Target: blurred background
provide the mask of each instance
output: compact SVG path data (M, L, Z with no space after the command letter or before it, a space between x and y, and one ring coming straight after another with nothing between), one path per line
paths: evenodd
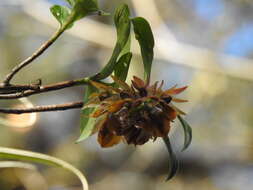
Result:
M168 167L168 156L167 151L162 141L151 142L139 147L128 146L124 144L108 149L101 149L96 141L96 135L79 144L74 144L79 136L79 124L80 110L72 110L64 112L16 115L0 115L0 146L24 149L48 154L58 157L75 165L85 174L89 182L91 190L100 190L104 189L115 190L165 190L169 189L178 190L253 190L253 184L253 39L253 0L248 0L100 0L99 4L103 10L112 13L118 5L124 2L130 6L133 16L142 16L148 19L152 26L156 42L155 57L153 66L152 81L165 80L165 87L168 88L176 84L180 86L189 85L188 89L180 96L190 101L179 106L187 113L186 119L191 125L193 129L193 141L191 147L184 152L180 152L184 140L183 131L177 120L174 124L171 139L175 151L180 162L180 168L176 177L165 183ZM101 17L93 16L77 22L74 27L63 35L51 48L32 64L17 75L13 81L17 84L31 83L42 78L42 83L46 84L88 76L96 72L106 63L110 56L115 42L115 30L113 23L112 16ZM67 4L62 0L0 0L0 81L18 63L31 54L54 33L58 24L48 10L51 4ZM7 190L80 190L80 185L75 176L61 169L39 166L39 171L32 171L17 169L0 169L0 189ZM0 100L0 107L17 107L25 103L27 106L38 105L47 105L82 100L84 91L84 87L77 87L54 92L33 96L27 100L16 101ZM132 48L135 54L130 71L132 75L142 75L142 66L138 44L133 41Z

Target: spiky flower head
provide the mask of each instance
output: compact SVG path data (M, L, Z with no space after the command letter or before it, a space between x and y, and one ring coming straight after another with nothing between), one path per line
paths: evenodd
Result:
M112 77L115 83L114 87L102 83L91 81L91 84L99 90L99 92L91 94L88 101L85 106L85 108L94 107L95 111L89 116L97 119L96 122L94 132L98 132L98 141L102 147L110 147L117 144L121 141L124 141L128 144L141 145L145 143L150 139L156 140L159 137L167 137L171 127L171 122L179 115L184 113L173 105L173 102L185 102L187 101L173 97L183 91L188 87L176 88L176 86L166 90L162 90L163 80L160 84L156 82L152 85L146 83L134 75L131 86L115 77Z

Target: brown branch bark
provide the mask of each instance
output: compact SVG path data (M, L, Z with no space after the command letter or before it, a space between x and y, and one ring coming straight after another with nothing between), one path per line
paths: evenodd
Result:
M39 88L32 90L26 90L21 92L6 94L0 94L0 99L16 99L24 97L27 97L35 94L39 94L51 91L54 91L70 87L82 85L88 84L89 80L88 78L83 78L85 79L79 79L67 81L57 83L43 86L39 86ZM8 86L7 87L8 89Z
M27 90L38 90L40 87L39 83L37 86L37 84L25 85L7 85L7 86L3 84L0 84L0 94L8 94L12 93L19 92Z
M83 102L79 101L81 102L74 102L62 104L53 105L45 106L38 106L31 108L20 108L16 109L6 108L0 108L0 113L11 114L23 114L27 113L42 112L60 111L63 111L71 109L75 109L82 108L83 106Z

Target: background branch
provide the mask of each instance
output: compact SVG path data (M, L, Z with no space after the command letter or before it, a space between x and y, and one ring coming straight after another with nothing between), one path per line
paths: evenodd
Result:
M0 99L16 99L24 97L27 97L35 94L46 93L44 92L54 91L66 88L75 86L84 85L88 83L89 81L89 79L87 78L83 79L79 79L67 81L57 83L43 86L39 86L39 88L32 90L27 90L20 92L8 94L0 94Z
M62 104L53 105L45 106L38 106L30 108L20 108L16 109L6 108L0 108L0 113L11 114L22 114L26 113L43 112L58 111L62 111L71 109L75 109L82 108L83 106L83 102L81 101L77 102L74 102Z

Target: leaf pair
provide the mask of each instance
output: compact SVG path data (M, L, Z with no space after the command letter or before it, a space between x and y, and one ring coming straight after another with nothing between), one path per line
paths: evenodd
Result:
M97 0L66 0L70 6L72 8L64 7L66 6L55 5L50 8L50 10L53 15L57 20L60 24L62 30L68 29L72 27L75 21L76 21L88 15L99 11L98 7Z
M137 17L132 19L131 20L134 29L135 37L138 41L140 46L141 52L144 68L144 78L147 83L151 82L150 81L151 71L153 61L154 53L154 39L152 31L150 25L147 20L141 17ZM129 55L130 54L128 51L128 55L126 54L121 57L114 71L115 76L124 81L126 77L129 67L132 55L133 54ZM127 45L126 45L130 50L130 42L128 47ZM130 40L130 35L129 37L129 42Z
M116 77L125 80L128 70L132 55L130 52L130 44L131 46L130 37L131 23L133 24L135 36L139 43L141 50L142 57L144 66L144 78L148 83L150 79L152 64L154 55L153 48L154 50L154 39L152 31L148 21L141 17L137 17L129 20L129 9L127 5L122 5L115 11L114 21L116 26L117 32L117 41L111 57L109 61L105 67L96 75L91 79L96 80L101 80L107 78L114 70ZM121 77L120 73L123 73L124 70L124 77ZM117 71L120 70L120 72Z

